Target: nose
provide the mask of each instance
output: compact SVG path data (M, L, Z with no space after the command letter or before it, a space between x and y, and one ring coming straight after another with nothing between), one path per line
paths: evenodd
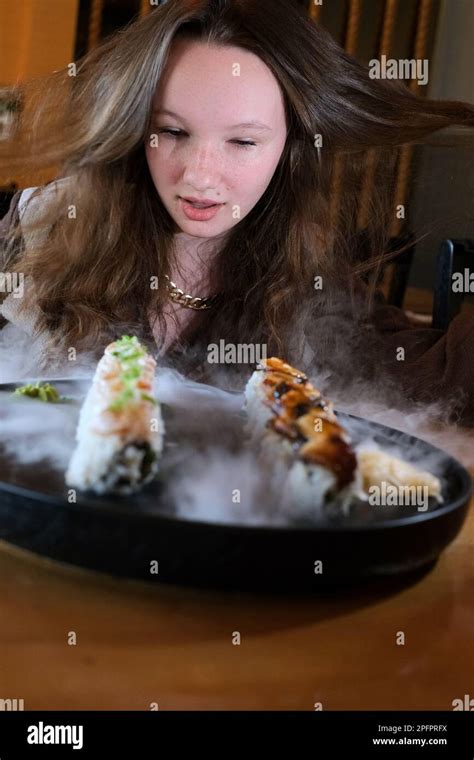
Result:
M207 144L191 149L184 162L183 181L184 186L194 187L198 192L219 186L220 168L220 161L215 151L210 144Z

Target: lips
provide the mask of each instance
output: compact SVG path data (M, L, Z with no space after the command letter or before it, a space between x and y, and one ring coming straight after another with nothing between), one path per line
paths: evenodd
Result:
M203 202L207 204L202 206L184 198L179 198L182 213L190 220L196 222L206 222L211 220L218 214L225 204L223 203L213 203L208 199Z
M221 202L207 199L203 199L194 197L182 197L182 199L192 204L197 208L208 208L212 206L218 205L222 205Z

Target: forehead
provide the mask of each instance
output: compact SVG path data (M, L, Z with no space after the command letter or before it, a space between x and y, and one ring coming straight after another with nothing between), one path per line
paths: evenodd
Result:
M279 84L269 68L259 57L237 46L222 46L191 40L179 39L172 44L165 70L156 90L153 102L153 111L164 109L177 113L195 125L212 122L216 126L226 126L244 121L258 120L273 126L284 122L284 100Z

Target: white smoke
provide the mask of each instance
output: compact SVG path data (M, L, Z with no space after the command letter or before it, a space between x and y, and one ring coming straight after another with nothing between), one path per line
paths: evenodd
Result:
M165 488L179 515L190 519L226 523L267 524L281 523L285 518L271 499L265 499L266 485L254 451L243 445L243 383L239 390L230 391L219 387L228 373L222 367L215 375L216 385L194 382L171 367L158 366L155 388L156 395L168 411L167 447L163 464L165 474L170 474ZM75 445L75 432L79 411L95 371L97 361L81 356L78 363L68 362L48 373L41 369L41 352L35 351L27 337L23 341L8 324L0 333L0 383L41 380L58 381L65 379L77 381L74 402L54 405L28 398L12 399L11 390L0 392L0 439L7 453L19 465L29 465L46 459L57 472L64 473ZM387 403L380 389L364 388L354 397L339 391L332 396L336 410L374 421L429 441L457 458L467 466L474 466L473 436L472 431L439 423L439 405L396 408ZM395 438L389 451L435 474L439 473L442 457L422 452L415 446L408 449ZM373 445L373 441L364 424L351 423L355 445ZM328 378L324 373L310 377L316 386L326 387Z

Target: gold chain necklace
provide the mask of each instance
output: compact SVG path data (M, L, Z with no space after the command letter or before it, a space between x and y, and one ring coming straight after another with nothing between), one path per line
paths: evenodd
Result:
M168 292L169 298L176 303L187 308L198 310L202 310L209 309L213 307L220 294L216 294L212 296L202 297L193 296L186 293L181 289L165 274L166 284Z

